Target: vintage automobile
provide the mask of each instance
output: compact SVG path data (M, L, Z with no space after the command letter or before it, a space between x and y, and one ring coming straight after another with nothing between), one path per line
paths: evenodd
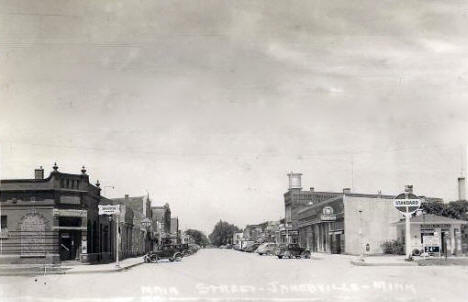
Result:
M179 261L182 259L183 255L178 246L179 245L161 245L154 251L152 251L145 255L144 258L145 262L152 262L154 263L162 259L167 259L172 262L175 261Z
M188 247L191 254L195 254L201 247L197 244L191 244L193 243L189 244L188 243Z
M276 249L277 245L276 243L270 242L266 242L268 243L264 243L257 248L256 253L258 253L260 255L273 255Z
M246 251L246 249L250 249L252 245L253 246L255 243L255 241L247 241L243 242L243 243L241 247L241 251Z
M143 258L145 263L156 263L158 260L158 258L155 252L153 251L151 251L146 254L145 254Z
M279 246L276 251L276 254L279 259L288 258L304 258L309 259L311 255L309 251L305 249L300 247L297 243L292 243L288 244L284 244Z
M191 252L187 243L183 244L176 244L175 246L179 251L182 255L183 257L191 255Z
M243 250L243 251L251 253L256 251L256 250L260 245L260 243L253 243L253 244L246 246Z

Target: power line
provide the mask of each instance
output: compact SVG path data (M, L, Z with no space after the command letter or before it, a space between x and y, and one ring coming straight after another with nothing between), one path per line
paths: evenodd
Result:
M260 153L252 152L247 154L235 153L176 153L178 152L165 153L154 151L144 150L144 148L149 148L153 149L157 147L149 146L142 146L141 148L124 150L123 149L109 148L104 148L75 145L62 145L42 143L19 142L9 141L2 141L9 144L11 149L13 144L21 145L69 149L84 150L111 153L124 153L133 154L137 153L144 154L150 154L160 156L196 156L200 157L221 156L246 156L269 157L294 156L299 154L287 153ZM380 153L387 153L433 149L453 149L453 146L441 145L424 145L426 146L402 147L398 147L389 149L359 150L342 150L338 151L326 150L320 151L313 153L300 153L300 157L320 157L343 156L352 156L352 161L354 161L354 156L358 155Z

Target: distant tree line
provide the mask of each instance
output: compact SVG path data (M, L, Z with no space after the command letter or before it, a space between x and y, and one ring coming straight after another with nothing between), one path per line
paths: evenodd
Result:
M209 236L209 238L212 244L216 246L224 245L228 244L232 244L232 241L234 233L237 233L241 231L238 227L234 225L224 221L220 220L215 226L212 232Z
M203 247L209 244L209 241L206 235L202 232L198 230L194 229L189 229L185 231L185 234L190 236L190 237L193 241L193 243L197 244Z
M468 220L468 201L465 200L461 201L453 201L448 203L432 202L423 203L421 208L425 213L448 217L451 218L464 220Z

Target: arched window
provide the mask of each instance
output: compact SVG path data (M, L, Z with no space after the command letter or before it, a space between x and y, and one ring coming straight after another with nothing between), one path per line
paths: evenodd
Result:
M41 215L35 214L29 214L24 216L21 223L21 256L45 256L45 219Z

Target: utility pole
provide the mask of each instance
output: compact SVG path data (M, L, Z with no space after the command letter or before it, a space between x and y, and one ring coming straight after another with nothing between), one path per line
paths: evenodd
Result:
M119 255L120 235L120 211L119 213L114 215L116 215L116 267L120 268Z

